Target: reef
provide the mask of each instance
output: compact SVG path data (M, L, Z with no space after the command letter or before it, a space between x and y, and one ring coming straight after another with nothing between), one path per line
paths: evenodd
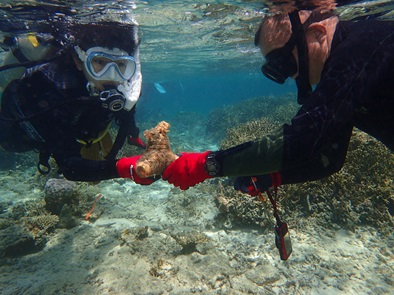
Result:
M350 143L344 167L337 173L319 181L310 182L298 185L286 185L279 191L285 213L290 212L295 221L301 216L314 217L318 223L327 226L339 225L353 231L356 226L371 225L378 229L380 233L387 234L392 233L394 210L394 154L386 147L374 138L359 130L354 130Z
M0 224L0 257L13 257L36 252L42 249L46 245L48 235L57 225L59 221L59 217L51 214L45 209L45 202L41 199L34 200L31 200L11 206L9 210L0 216L1 221Z
M262 118L258 120L253 120L241 125L240 126L228 129L225 139L220 143L220 149L226 149L236 145L244 142L256 140L266 135L271 131L275 129L281 125L279 123L268 118Z
M85 215L92 209L95 187L88 184L80 184L59 178L51 178L46 181L42 192L44 197L39 196L22 202L9 203L4 202L0 203L0 257L13 257L20 256L40 251L45 245L50 234L58 228L71 228L79 225ZM94 209L90 216L89 221L93 221L98 218L103 211L102 207Z
M139 177L145 178L153 176L158 176L162 174L168 165L179 157L171 151L170 142L167 133L169 132L170 124L164 121L162 121L154 128L145 131L144 135L147 140L147 146L145 151L141 158L137 161L135 169Z
M303 222L314 222L325 227L342 227L353 231L357 226L370 225L375 227L383 234L389 234L394 224L393 218L394 212L394 156L392 152L376 139L359 130L355 129L351 138L344 167L337 173L321 180L298 184L281 186L278 191L279 207L281 216L288 221L290 226L302 227ZM233 179L219 181L215 188L217 205L220 210L223 224L227 227L237 226L241 224L252 224L264 227L273 223L272 207L267 197L264 203L257 198L233 190ZM269 132L278 125L268 118L256 119L228 130L227 137L221 142L221 148L226 148L248 140L252 140Z
M225 132L234 128L238 128L244 124L253 121L258 122L263 118L276 125L289 122L296 112L298 108L294 94L287 94L282 96L268 96L258 97L242 100L241 102L218 109L213 110L209 113L208 120L206 127L206 132L208 136L214 140L220 141L228 138ZM256 129L244 134L254 139L260 131L257 127ZM242 136L240 132L238 132L239 136Z

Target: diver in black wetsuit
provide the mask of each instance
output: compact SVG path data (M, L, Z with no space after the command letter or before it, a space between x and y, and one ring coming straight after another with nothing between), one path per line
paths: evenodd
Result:
M298 101L302 106L289 125L285 124L279 129L258 141L244 143L227 150L199 153L184 153L164 171L162 178L182 189L186 189L209 178L221 176L241 176L236 179L235 188L253 195L270 187L284 184L297 183L320 179L339 171L343 166L353 127L357 127L379 140L390 149L394 150L394 22L377 20L341 21L333 13L301 10L285 14L278 14L264 18L256 35L255 42L260 48L266 60L261 70L265 76L281 84L289 77L295 78L298 89ZM251 176L256 176L255 187L251 181ZM317 87L312 91L311 84Z
M0 143L3 148L12 152L23 152L36 149L40 154L38 168L41 173L49 172L48 158L53 156L59 167L59 172L70 180L93 181L119 177L116 167L116 154L127 139L128 143L144 148L145 144L139 137L139 130L134 121L135 105L140 95L142 80L139 57L138 25L113 22L102 22L86 24L71 24L61 33L67 36L67 40L58 40L57 46L62 42L66 42L57 55L28 68L21 79L16 79L9 83L2 96L0 118ZM113 142L108 130L114 120L119 126L117 136ZM28 67L29 62L23 62L24 67Z

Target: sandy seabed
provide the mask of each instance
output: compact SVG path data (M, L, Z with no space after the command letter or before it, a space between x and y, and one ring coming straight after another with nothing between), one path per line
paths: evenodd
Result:
M311 216L289 221L293 252L288 261L281 261L274 240L273 227L261 228L256 226L228 224L222 217L214 196L201 184L184 192L160 180L149 186L140 186L127 179L116 179L101 182L83 189L93 196L99 192L103 196L97 203L94 213L100 212L101 216L85 221L81 216L79 225L70 229L57 228L48 234L45 248L35 253L13 258L6 257L0 258L0 295L29 294L236 294L309 294L313 295L358 294L394 294L394 235L383 236L373 227L357 225L352 232L333 224L325 224ZM4 204L19 204L29 199L42 200L44 180L37 179L35 167L29 168L17 167L12 171L0 171L0 201ZM182 128L174 128L175 133L171 133L174 142L179 142L191 135L191 140L183 142L182 150L193 150L198 145L202 150L218 148L205 146L202 126L193 124L188 133L176 133ZM214 180L205 183L216 185Z
M148 187L137 185L127 180L102 181L97 187L103 195L95 210L104 210L96 221L82 221L80 225L71 229L55 229L42 251L16 258L4 258L0 260L0 294L331 294L394 294L394 273L393 236L382 237L371 227L359 227L353 232L339 228L329 229L317 226L311 218L299 222L303 226L290 228L293 246L293 253L288 261L281 261L275 245L273 232L253 227L231 227L214 221L219 213L213 197L197 186L186 191L181 191L162 181L158 181Z

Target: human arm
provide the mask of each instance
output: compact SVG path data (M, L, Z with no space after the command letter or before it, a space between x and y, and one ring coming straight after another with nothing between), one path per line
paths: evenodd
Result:
M283 184L289 184L302 183L306 181L311 181L321 179L334 173L341 169L346 157L348 139L352 132L352 127L350 130L344 129L338 132L337 136L337 140L333 139L341 145L326 145L320 153L316 153L315 159L313 159L297 166L276 172L267 174L250 176L241 176L236 178L234 185L235 189L254 196L259 192L267 191L271 187L277 187Z
M207 154L200 153L200 158L193 154L193 159L188 159L188 153L182 156L168 168L163 175L163 179L167 180L171 183L184 189L208 178L208 174L201 169L205 165L207 156L212 154L219 168L216 174L210 176L254 176L279 172L282 176L282 183L296 183L319 179L332 174L342 167L353 125L351 120L352 116L352 103L342 103L337 108L335 102L331 106L328 102L320 101L322 97L318 92L316 97L302 107L289 125L285 125L260 140L243 144L230 149ZM193 169L194 159L198 159L198 169ZM334 112L329 108L335 108Z
M336 172L342 167L345 157L353 126L349 123L324 137L319 146L319 132L302 132L312 125L308 115L303 115L307 112L301 111L300 116L296 116L293 120L292 125L286 125L258 141L245 143L229 149L215 152L195 153L183 153L180 158L170 165L164 173L163 178L171 183L184 189L203 181L207 178L221 176L249 176L244 179L249 180L250 176L278 173L282 176L282 184L297 183L323 178ZM218 169L211 175L204 169L208 158L214 161Z
M146 145L139 135L140 131L136 124L135 120L135 116L136 106L135 106L129 111L127 111L131 114L129 115L130 125L130 129L129 133L127 137L127 143L144 149L146 148Z
M62 173L67 180L92 182L116 178L129 178L136 183L143 185L149 185L159 178L140 178L135 171L136 163L142 155L137 156L123 158L116 160L108 160L96 161L83 159L79 156L74 156L64 159L59 168L59 173Z

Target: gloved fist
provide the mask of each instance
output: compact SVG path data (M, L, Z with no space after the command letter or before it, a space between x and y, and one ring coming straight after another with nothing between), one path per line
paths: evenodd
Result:
M208 175L204 168L206 160L206 156L211 152L209 151L202 153L181 153L180 157L169 165L166 169L162 175L162 179L167 181L177 187L180 187L180 189L185 190L197 184L202 182L208 178L212 178L212 176Z
M132 179L135 183L142 185L149 185L159 179L157 178L142 178L138 176L135 170L136 162L140 159L142 155L139 155L135 156L126 158L122 158L117 161L116 165L119 176L123 178L128 178Z
M146 148L146 144L144 143L140 137L133 138L130 136L128 136L127 139L128 144L136 146L144 149Z
M249 176L237 177L234 183L234 189L250 195L255 197L258 193L266 191L272 186L279 186L281 183L280 173L275 173L256 176Z

